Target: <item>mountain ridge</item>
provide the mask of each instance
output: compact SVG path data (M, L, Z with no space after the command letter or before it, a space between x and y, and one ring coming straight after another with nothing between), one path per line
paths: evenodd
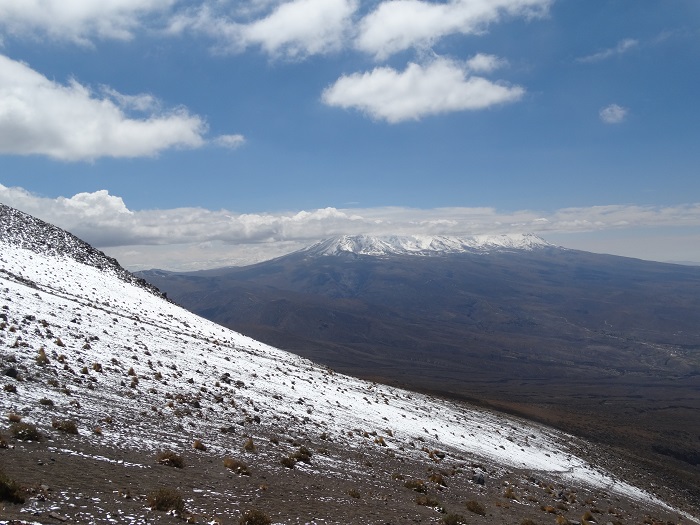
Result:
M502 234L500 235L479 235L464 237L457 236L407 235L402 236L398 235L379 236L367 235L344 235L323 240L299 251L308 256L326 256L346 254L374 256L400 255L433 256L458 253L486 253L502 250L530 250L554 246L534 234Z

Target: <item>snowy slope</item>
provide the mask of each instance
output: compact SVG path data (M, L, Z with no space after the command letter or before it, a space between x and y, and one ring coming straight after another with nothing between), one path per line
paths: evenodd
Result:
M85 246L77 243L46 251L25 241L35 233L25 229L20 237L3 224L0 239L0 352L4 367L10 366L19 371L19 378L3 377L3 383L16 385L16 393L0 392L0 411L24 414L24 420L50 434L52 416L77 420L82 438L124 449L157 450L167 447L189 447L194 437L204 437L213 451L227 449L220 441L220 428L242 421L255 421L257 430L288 434L328 433L345 450L362 450L372 446L356 430L377 431L398 457L427 462L425 448L464 456L500 468L526 469L552 476L574 486L601 488L652 507L670 508L655 497L611 475L576 454L573 437L536 425L490 412L340 375L299 357L258 342L193 315L129 279L113 264L84 264ZM319 456L315 467L342 476L344 467L332 457ZM108 416L113 419L98 438L91 430ZM39 366L36 358L42 347L50 363ZM53 408L40 404L41 399L53 400Z
M395 236L379 237L366 235L344 236L328 239L315 244L303 250L309 255L320 255L324 256L346 254L377 256L396 255L415 255L424 256L459 253L487 253L506 250L524 250L529 251L553 246L534 234L504 234L502 235L481 235L466 237L432 236L421 235L411 236Z

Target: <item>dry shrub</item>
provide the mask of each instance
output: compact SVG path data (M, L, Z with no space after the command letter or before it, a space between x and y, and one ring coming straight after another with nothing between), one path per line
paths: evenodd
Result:
M467 502L466 506L468 510L478 515L484 516L486 515L486 511L484 506L480 503L474 500L471 500Z
M174 489L168 488L161 488L148 494L148 499L149 505L153 510L164 511L169 511L173 510L179 513L184 512L184 501L180 492Z
M570 523L568 519L563 516L559 515L556 519L556 524L559 525L570 525Z
M5 392L12 393L16 393L17 391L16 386L12 384L5 384L3 388Z
M268 515L261 511L256 509L248 509L242 516L239 521L239 525L270 525L272 522L271 518Z
M287 468L294 468L295 465L297 461L292 455L284 457L281 460L281 464Z
M8 414L8 420L12 423L17 423L21 422L22 417L18 414L12 412Z
M353 498L357 499L361 498L361 494L358 490L353 488L348 491L348 495Z
M47 356L46 357L45 348L41 347L38 352L36 359L36 363L40 366L44 366L48 364L50 362Z
M505 491L504 493L504 497L509 499L516 500L518 499L512 487L508 486Z
M440 507L441 505L439 501L429 496L425 495L418 495L416 498L416 504L432 508Z
M65 433L72 434L78 434L78 430L76 422L71 420L60 420L54 419L52 422L52 427L55 429Z
M95 363L92 365L92 369L96 372L101 373L103 370L102 365L99 363Z
M0 471L0 501L6 501L19 504L24 503L25 499L23 495L23 490L17 482L9 478L4 472Z
M169 450L165 450L158 453L156 459L159 464L180 468L184 467L184 458L173 451Z
M429 481L430 481L439 485L442 486L446 487L447 485L443 475L439 473L432 473L429 477Z
M449 514L444 516L442 520L444 525L466 525L467 521L465 517L459 514Z
M197 439L195 439L192 446L193 446L194 449L202 451L206 451L206 447L201 440Z
M41 434L35 426L31 424L20 422L14 423L10 426L10 432L13 437L20 440L27 441L40 441L42 437Z
M306 463L310 463L311 458L313 454L308 448L302 445L292 456L295 460L300 461Z
M243 462L234 458L226 457L223 461L224 467L233 471L240 475L250 476L251 473L247 465Z
M54 402L50 399L48 398L41 398L38 403L44 406L54 406Z
M408 488L417 492L424 493L426 492L426 489L424 481L415 479L411 480L407 480L404 484L404 487Z
M245 452L254 453L256 452L256 447L252 438L253 437L249 437L244 444L243 448Z

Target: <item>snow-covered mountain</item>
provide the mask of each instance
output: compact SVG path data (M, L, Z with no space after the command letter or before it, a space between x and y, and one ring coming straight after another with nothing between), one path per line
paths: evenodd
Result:
M490 253L495 251L512 250L524 250L529 251L553 246L545 240L533 234L503 234L499 235L480 235L465 237L419 235L409 236L392 236L346 235L324 240L302 250L310 256L320 255L325 256L348 254L376 256L397 255L408 255L429 256L460 253Z
M0 227L0 356L2 363L0 411L37 428L47 439L37 443L22 441L7 420L0 427L10 448L0 449L0 470L31 489L24 504L1 507L0 521L30 516L42 523L53 515L84 523L160 523L165 518L151 511L143 493L167 481L183 493L192 522L218 522L253 506L264 509L275 523L386 523L389 515L435 522L441 518L435 507L454 509L465 498L482 502L497 522L513 522L525 515L569 514L573 519L593 508L624 518L626 524L650 514L666 521L679 517L673 506L611 473L587 453L588 443L542 426L473 407L347 377L204 320L167 301L87 245L53 227L3 206ZM187 467L182 476L155 461L156 452L167 448L185 456ZM230 455L246 463L253 475L240 478L221 464ZM416 491L439 497L440 503L415 504ZM64 421L76 423L77 434L60 433ZM700 523L698 519L685 512L684 519ZM192 449L195 439L207 447Z

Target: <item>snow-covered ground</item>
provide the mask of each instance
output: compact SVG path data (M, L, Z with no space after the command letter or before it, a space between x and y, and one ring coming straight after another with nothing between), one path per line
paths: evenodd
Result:
M78 420L81 434L88 438L106 416L112 417L112 424L104 425L98 442L118 447L156 450L191 442L193 436L208 437L208 445L216 450L218 430L243 418L300 433L311 427L317 434L326 433L348 450L367 446L361 434L374 432L399 456L424 459L426 450L438 450L510 469L522 469L558 478L573 486L592 487L635 499L641 504L669 508L665 503L577 456L570 444L575 438L541 426L483 410L345 376L292 354L271 347L193 315L146 288L124 279L118 268L85 265L69 254L43 254L0 240L0 352L5 366L17 367L24 380L15 382L17 393L0 392L1 411L23 414L25 421L50 429L39 400L52 400L63 417ZM314 468L332 467L333 458L319 458ZM35 362L42 347L49 363L41 367ZM67 396L80 402L73 404L63 402ZM181 417L167 417L178 410Z

